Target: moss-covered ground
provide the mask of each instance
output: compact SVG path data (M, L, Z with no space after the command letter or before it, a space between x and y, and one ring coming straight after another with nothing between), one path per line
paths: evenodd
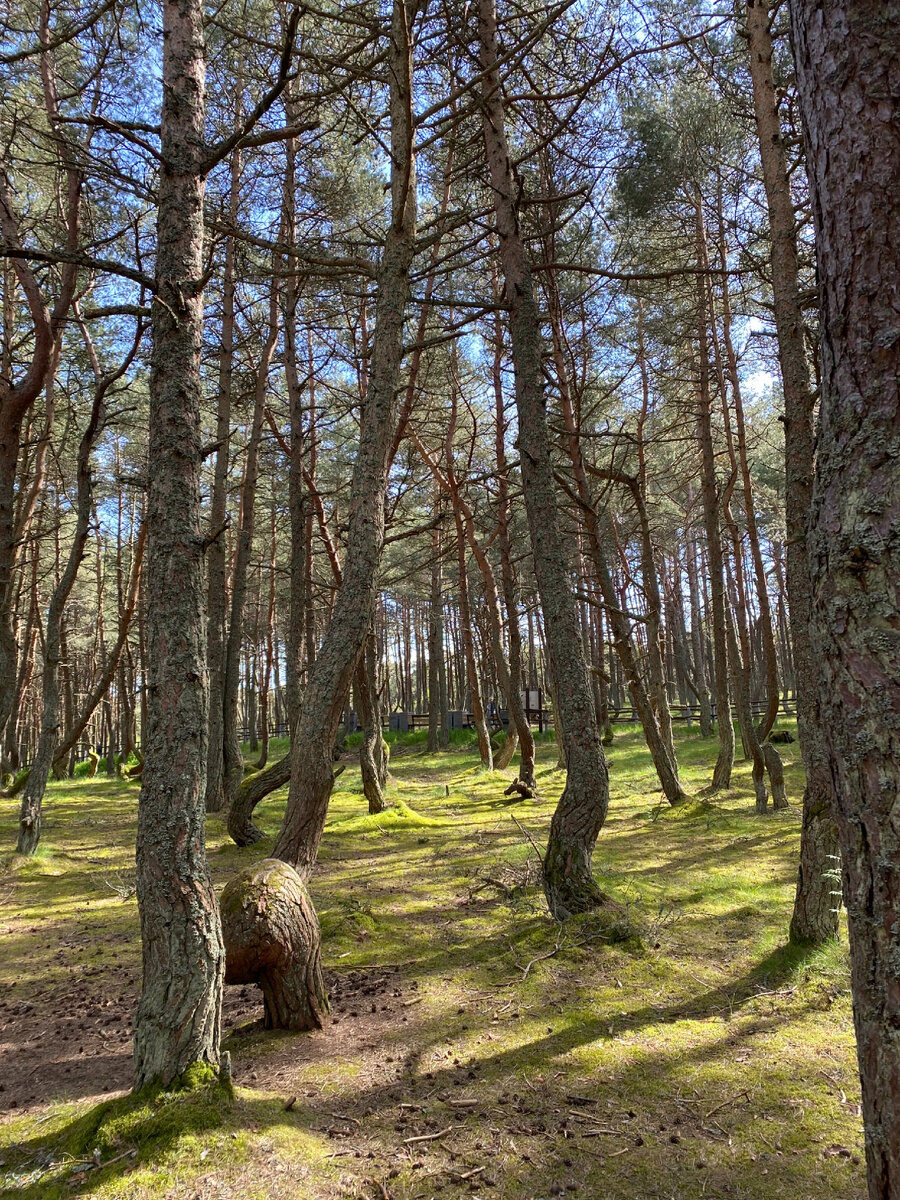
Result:
M692 1200L701 1198L862 1200L864 1175L845 942L808 954L785 947L795 879L802 780L797 744L784 746L791 810L756 816L747 764L738 763L732 791L673 811L665 807L638 732L621 726L609 751L612 803L593 861L600 884L626 906L636 936L609 946L589 915L559 927L548 916L539 887L536 856L563 783L552 742L540 745L540 800L511 806L503 798L504 777L482 773L469 746L427 756L417 736L393 747L390 812L370 818L352 758L337 782L312 894L321 918L332 1013L327 1029L313 1035L265 1034L258 991L228 988L224 1031L233 1062L235 1086L129 1096L130 1023L141 974L132 860L138 784L101 777L51 785L41 852L29 862L4 853L0 866L0 1195L40 1200L73 1196L212 1200L216 1197L529 1198L567 1195L615 1200ZM257 815L269 838L247 851L231 845L220 817L209 818L210 863L217 885L270 850L284 805L284 793L272 796ZM716 745L682 729L678 743L684 780L697 793L708 783ZM0 846L14 846L16 800L0 800Z

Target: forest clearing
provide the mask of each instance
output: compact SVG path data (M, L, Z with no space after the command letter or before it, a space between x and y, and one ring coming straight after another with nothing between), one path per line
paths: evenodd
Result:
M509 805L502 774L482 772L472 746L429 755L419 734L397 740L387 812L369 816L354 761L337 781L311 893L320 915L331 1010L325 1029L314 1033L264 1032L258 989L226 987L223 1044L232 1054L234 1097L217 1090L101 1101L128 1092L132 1071L130 1024L141 978L132 852L137 784L84 778L51 787L42 852L13 868L4 855L0 1031L0 1187L9 1198L106 1197L361 1197L500 1197L768 1198L784 1192L797 1200L856 1200L866 1193L845 941L803 953L786 945L799 831L797 808L758 817L747 763L738 769L730 791L680 810L664 805L641 734L619 725L610 755L612 805L595 866L600 881L628 908L628 940L611 944L590 913L556 924L546 912L532 837L541 846L562 781L552 742L540 744L537 765L541 800ZM209 816L210 867L217 889L242 866L270 850L286 797L276 792L259 814L267 839L242 851L225 836L220 816ZM709 776L711 741L686 731L678 744L685 777L698 791ZM789 794L803 789L797 747L785 754ZM0 833L9 843L13 821L6 805Z

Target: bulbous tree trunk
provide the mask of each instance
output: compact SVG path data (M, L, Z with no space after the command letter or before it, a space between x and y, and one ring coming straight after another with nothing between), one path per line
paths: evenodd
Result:
M220 906L226 957L225 984L258 983L264 995L265 1027L302 1031L322 1028L328 1007L320 954L321 937L317 915L302 880L294 869L279 859L265 859L231 879L221 894Z

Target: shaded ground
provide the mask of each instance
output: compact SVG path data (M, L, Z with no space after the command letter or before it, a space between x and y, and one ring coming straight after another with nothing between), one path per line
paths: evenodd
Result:
M613 803L594 861L601 883L628 906L641 941L608 947L589 916L556 927L537 888L536 857L523 829L541 846L563 777L553 769L555 746L543 746L538 771L542 800L512 807L503 802L503 777L483 775L470 753L427 756L412 749L394 759L393 812L368 818L353 762L339 780L312 892L322 922L332 1013L326 1030L313 1035L264 1034L257 989L227 988L225 1027L237 1088L232 1102L217 1092L97 1106L129 1088L131 1068L130 1024L139 986L140 960L131 862L137 797L136 785L97 779L52 786L42 852L28 863L5 855L0 884L0 1190L8 1196L193 1197L496 1197L601 1196L611 1198L775 1197L861 1200L865 1188L845 952L836 946L806 959L782 948L794 888L798 812L756 817L747 766L729 796L676 813L665 808L636 733L628 733L610 749ZM235 848L214 816L209 821L210 861L217 885L271 848L271 839L247 851ZM689 786L708 782L715 745L683 736L680 749ZM0 801L0 846L14 844L15 802ZM260 821L273 836L283 808L283 794L265 804ZM798 803L802 780L788 763L789 796Z

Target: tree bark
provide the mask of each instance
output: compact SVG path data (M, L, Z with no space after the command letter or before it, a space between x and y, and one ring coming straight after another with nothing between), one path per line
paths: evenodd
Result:
M226 885L221 896L222 926L227 955L225 982L229 984L257 983L264 995L264 1027L304 1031L322 1028L329 1008L321 965L320 948L321 939L317 915L303 883L292 867L277 859L266 859L240 873Z
M605 900L590 871L593 848L606 816L609 799L608 771L600 740L561 531L548 434L541 357L541 329L529 263L519 225L517 192L506 136L498 65L497 18L494 0L479 0L477 11L480 65L484 76L481 87L482 125L504 280L503 298L508 306L517 405L523 486L536 577L542 603L548 648L556 690L556 719L560 721L567 764L566 785L553 816L543 867L545 895L551 912L557 919L601 905Z
M702 459L701 480L701 495L708 554L712 613L716 716L719 745L719 751L713 773L712 786L716 791L730 786L734 756L735 741L730 702L727 643L726 604L723 558L719 525L719 505L713 441L709 371L709 345L706 283L702 275L698 275L697 287L698 365L697 427ZM696 241L698 266L708 266L704 225L699 193L696 197Z
M900 141L896 125L900 106L900 2L892 0L791 0L793 47L807 148L819 280L821 379L820 431L809 536L814 650L818 654L821 713L837 810L850 938L854 1010L871 1200L894 1200L900 1193L900 830L896 815L900 786L900 534L900 270Z
M153 1082L169 1083L198 1061L218 1066L225 957L217 903L208 873L205 844L205 803L208 704L206 662L204 543L200 523L201 434L201 378L203 242L205 63L202 4L197 0L164 0L163 11L161 154L158 206L156 278L158 303L153 304L153 346L151 359L147 585L148 683L147 727L137 833L137 890L142 936L143 988L133 1027L136 1087Z
M403 0L394 0L390 43L391 117L391 219L379 268L371 370L362 417L359 446L352 477L347 547L342 580L329 628L310 673L292 749L291 785L285 818L273 852L307 877L315 861L333 784L332 747L349 688L371 624L384 539L384 499L396 414L396 395L403 350L403 326L409 294L409 271L415 249L416 189L412 118L412 49L410 23L415 10Z
M257 365L251 426L240 498L239 518L232 581L229 628L224 660L222 738L223 764L223 787L226 807L232 803L243 777L243 758L238 730L238 694L240 683L240 657L243 644L244 617L250 560L253 547L257 489L259 473L258 463L269 371L277 342L279 323L277 275L273 272L270 297L268 333ZM251 750L255 739L255 703L249 709ZM252 671L247 671L248 687L252 687Z
M839 917L833 880L838 853L838 839L834 816L834 797L825 733L821 722L816 682L819 667L812 648L810 624L812 591L806 529L811 503L815 443L814 414L815 398L810 376L799 295L797 233L773 74L773 48L766 0L747 0L747 30L754 103L769 216L774 311L785 408L785 510L787 531L785 584L788 597L799 742L806 772L798 881L790 929L792 942L820 944L837 935Z
M223 733L227 596L227 490L231 440L231 417L235 316L235 237L226 238L222 286L222 313L216 424L216 453L209 519L209 545L206 556L208 583L207 614L207 654L209 678L209 739L205 804L208 812L219 812L225 807ZM240 150L235 150L231 157L228 220L232 228L237 226L240 179ZM241 89L237 88L235 128L241 119Z
M105 397L108 390L125 371L136 353L142 332L140 322L131 350L119 370L103 375L85 325L82 326L95 375L95 387L90 415L79 445L76 463L76 522L65 567L52 594L48 607L43 645L42 712L41 728L36 756L31 765L21 801L17 850L21 853L34 854L40 839L42 802L58 746L60 723L59 671L62 650L64 610L85 553L93 505L93 481L90 461L96 439L103 423Z
M360 766L364 794L367 800L369 814L376 814L385 810L387 806L383 792L385 769L380 705L377 684L376 638L373 629L367 637L364 649L357 666L354 688L354 692L362 729L362 740L360 746Z

